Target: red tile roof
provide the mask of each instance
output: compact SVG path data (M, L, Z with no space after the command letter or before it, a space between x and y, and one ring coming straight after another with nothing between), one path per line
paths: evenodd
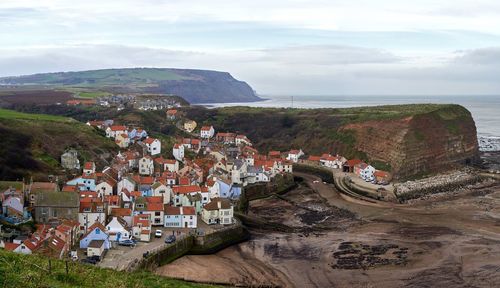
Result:
M181 208L181 213L184 215L196 215L196 212L195 207L184 206L179 208Z
M201 190L199 186L197 185L191 185L187 186L173 186L172 189L174 193L183 194L194 193L201 192Z
M178 111L174 109L170 109L172 110L167 110L167 115L171 115L172 116L176 114L177 114Z
M5 250L9 251L13 251L19 246L21 245L19 244L7 242L5 242Z
M168 205L164 205L164 211L166 215L180 215L180 207L177 207Z
M151 144L156 140L158 139L152 138L146 138L143 142L147 144Z
M151 197L146 197L146 201L149 203L163 203L163 197L161 196L149 196Z
M203 126L201 129L201 131L208 131L212 128L214 127L211 126Z
M128 208L112 208L111 211L110 215L113 216L121 216L119 217L131 216L132 214L132 210Z
M313 155L309 156L308 160L311 161L320 161L321 157L322 156L311 156Z
M353 167L358 164L362 162L361 160L357 159L350 159L352 160L348 160L345 165L350 166L348 167Z
M111 131L125 131L127 130L126 126L120 125L112 125L114 126L110 126Z
M148 203L147 206L147 211L163 211L163 208L164 204L162 203Z
M179 180L179 185L190 185L191 183L190 184L190 179L187 177L180 177Z

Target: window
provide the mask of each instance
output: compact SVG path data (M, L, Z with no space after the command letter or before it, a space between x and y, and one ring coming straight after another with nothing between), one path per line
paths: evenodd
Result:
M193 218L193 216L190 216L191 221Z
M144 204L136 204L136 207L139 208L144 208Z
M161 215L160 212L155 212L155 216L160 216Z

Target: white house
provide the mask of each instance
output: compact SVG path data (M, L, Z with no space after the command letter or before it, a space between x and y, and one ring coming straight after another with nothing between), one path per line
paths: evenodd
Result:
M360 175L363 180L368 181L372 181L376 178L375 177L374 175L376 170L373 166L369 165L362 170L361 169Z
M87 248L87 257L96 256L102 257L104 253L105 249L105 241L103 240L91 240Z
M128 191L132 191L136 190L136 182L130 177L124 177L118 182L117 187L117 191L118 195L120 195L124 189Z
M96 185L96 192L100 195L106 195L104 196L112 195L113 193L113 187L109 182L102 180L101 181L101 182Z
M237 145L247 145L251 146L252 144L250 140L244 135L237 135L235 139L236 146Z
M321 156L320 160L320 164L323 166L330 168L337 169L341 169L343 166L345 158L337 156L333 156L329 154L325 154Z
M215 132L213 126L203 126L200 131L200 137L208 139L213 137Z
M120 134L116 134L115 139L115 143L121 148L125 148L129 147L130 143L131 142L129 137L128 134L124 133Z
M182 162L184 158L184 146L180 144L175 144L173 147L173 155L175 159Z
M114 138L119 134L126 134L127 132L127 128L126 126L118 125L113 125L106 128L106 137L110 138Z
M171 188L166 186L166 185L161 182L155 182L151 187L153 191L153 196L159 196L163 197L163 203L166 204L170 203L171 197Z
M154 160L148 155L139 160L139 174L144 175L152 175L154 172Z
M182 227L187 228L197 228L197 219L195 207L180 207L181 212L182 216Z
M153 138L151 138L149 137L142 141L146 145L148 153L153 156L161 153L161 144L160 140Z
M220 198L213 198L212 201L204 206L202 212L202 219L205 223L210 224L221 224L225 225L233 223L233 207L231 203L228 199Z
M164 226L171 228L197 228L197 218L196 214L195 207L179 207L165 206L165 216Z
M300 157L304 155L304 153L301 149L299 150L293 150L289 151L287 156L286 159L295 163L297 163L298 162Z
M134 216L133 221L133 228L132 226L133 234L134 238L138 239L139 241L148 242L151 240L151 233L152 229L151 226L150 215L146 214L142 214L140 215Z
M179 170L179 162L177 160L173 159L166 159L164 163L164 170L167 170L171 172L178 172Z
M119 241L124 240L131 239L131 234L130 229L126 222L123 218L119 217L113 217L111 221L106 225L106 231L109 235L109 240L112 241Z
M86 233L89 228L97 222L98 222L104 225L106 220L106 214L105 207L103 202L96 199L90 202L84 201L80 201L80 204L78 216L78 220L80 228L80 233Z

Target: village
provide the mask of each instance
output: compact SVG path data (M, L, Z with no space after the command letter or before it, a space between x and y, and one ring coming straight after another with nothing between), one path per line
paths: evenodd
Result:
M69 149L61 156L61 166L68 171L78 171L78 176L67 181L61 187L54 182L12 182L0 195L2 206L1 222L6 224L4 230L0 225L0 248L24 254L36 253L58 258L69 258L92 264L100 264L105 267L118 268L115 262L124 257L140 257L159 247L164 247L187 235L205 235L240 223L234 216L235 206L247 186L259 183L269 183L281 175L293 173L294 165L302 164L323 167L357 176L360 181L373 184L386 185L390 182L390 173L376 169L372 166L358 159L347 159L339 155L324 154L320 156L307 155L300 149L286 152L270 151L263 155L253 147L250 139L241 134L215 131L213 126L203 126L198 129L195 121L182 118L177 109L168 109L164 112L168 120L182 124L177 127L192 136L177 139L172 148L171 159L163 158L161 141L148 135L145 129L116 123L112 120L88 121L87 125L101 131L109 138L113 140L120 149L109 166L98 168L94 162L80 163L77 150ZM34 221L34 233L23 231L14 227Z

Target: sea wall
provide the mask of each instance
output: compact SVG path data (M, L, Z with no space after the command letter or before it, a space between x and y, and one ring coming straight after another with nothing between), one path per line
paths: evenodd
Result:
M249 232L244 228L238 220L235 220L238 222L233 225L222 228L209 234L200 236L190 235L178 240L174 243L165 247L162 247L150 253L147 257L143 257L136 265L129 267L128 271L143 270L153 270L158 267L170 263L179 258L185 255L196 254L212 254L232 245L248 240L250 236Z

